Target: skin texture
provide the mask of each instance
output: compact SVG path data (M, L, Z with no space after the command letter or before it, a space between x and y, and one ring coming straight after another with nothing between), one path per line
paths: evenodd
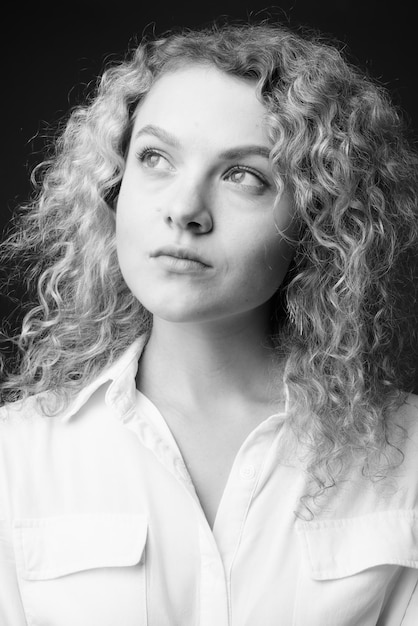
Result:
M133 293L155 317L170 322L195 323L217 322L230 324L233 319L244 318L252 324L265 325L269 300L283 281L292 256L292 248L277 231L287 229L291 221L293 203L285 192L278 201L267 153L271 147L264 124L265 108L256 96L254 84L225 74L212 67L192 66L161 76L138 107L117 207L117 249L122 274ZM164 257L151 257L160 247L168 245L182 246L203 258L207 266L189 264ZM224 153L258 145L266 154L229 155Z

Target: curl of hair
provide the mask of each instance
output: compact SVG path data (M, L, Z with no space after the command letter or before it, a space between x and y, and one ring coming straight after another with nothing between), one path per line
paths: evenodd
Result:
M381 461L390 438L388 416L401 402L402 322L397 293L396 272L406 251L416 248L418 237L417 202L417 157L405 141L402 121L383 89L346 62L337 48L312 35L301 36L284 27L264 23L217 26L195 31L174 32L155 40L143 40L124 61L106 70L91 101L74 109L56 142L54 155L42 165L42 184L31 203L24 207L17 227L3 246L2 259L24 260L27 283L37 283L37 301L26 315L16 342L21 356L18 370L7 378L2 388L9 400L52 390L56 399L55 412L142 333L150 330L151 318L127 287L119 270L115 249L114 208L136 108L160 75L191 63L210 64L229 74L256 82L258 93L266 106L266 120L273 143L272 162L279 193L285 186L293 195L299 233L292 266L276 302L285 312L276 323L277 348L286 358L285 380L292 400L293 422L299 438L304 435L311 453L308 468L320 491L333 484L350 454L362 454L371 476L377 477L383 471Z

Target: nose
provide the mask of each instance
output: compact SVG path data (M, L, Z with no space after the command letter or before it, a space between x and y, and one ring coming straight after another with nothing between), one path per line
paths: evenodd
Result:
M169 226L192 231L199 234L209 233L213 227L213 220L210 206L211 202L209 190L205 184L199 181L187 180L182 179L166 200L165 219Z

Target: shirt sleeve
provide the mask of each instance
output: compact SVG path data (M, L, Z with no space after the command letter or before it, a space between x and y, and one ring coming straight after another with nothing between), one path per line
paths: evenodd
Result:
M401 622L401 626L416 626L418 623L418 579L417 581L409 601L403 618Z
M418 473L418 395L411 394L407 400L408 412L407 426L410 437L411 447L407 461L410 465L407 475L411 476L414 489L412 487L411 491L415 498L411 497L410 501L411 509L415 511L418 519L418 483L417 479ZM408 596L403 615L399 626L414 626L418 625L418 569L413 570L408 570L404 586L408 591ZM416 554L418 546L415 542L414 550Z
M9 501L8 492L10 485L10 476L7 470L7 458L6 449L8 440L5 427L9 413L6 406L1 406L0 411L0 626L28 626L22 604L18 582L11 524L7 503Z
M0 624L10 626L28 626L23 609L17 579L14 552L9 525L4 521L0 520Z

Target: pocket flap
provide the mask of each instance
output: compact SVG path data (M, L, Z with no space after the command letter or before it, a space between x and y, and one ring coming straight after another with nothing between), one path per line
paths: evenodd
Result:
M148 522L145 515L77 515L21 520L15 522L13 530L17 564L20 576L27 580L46 580L89 569L107 567L131 566L140 563L145 546Z
M303 557L309 568L311 578L318 580L342 578L372 567L385 564L391 564L408 567L418 568L418 516L412 511L390 511L365 515L354 518L305 522L297 522L297 530L301 539Z

